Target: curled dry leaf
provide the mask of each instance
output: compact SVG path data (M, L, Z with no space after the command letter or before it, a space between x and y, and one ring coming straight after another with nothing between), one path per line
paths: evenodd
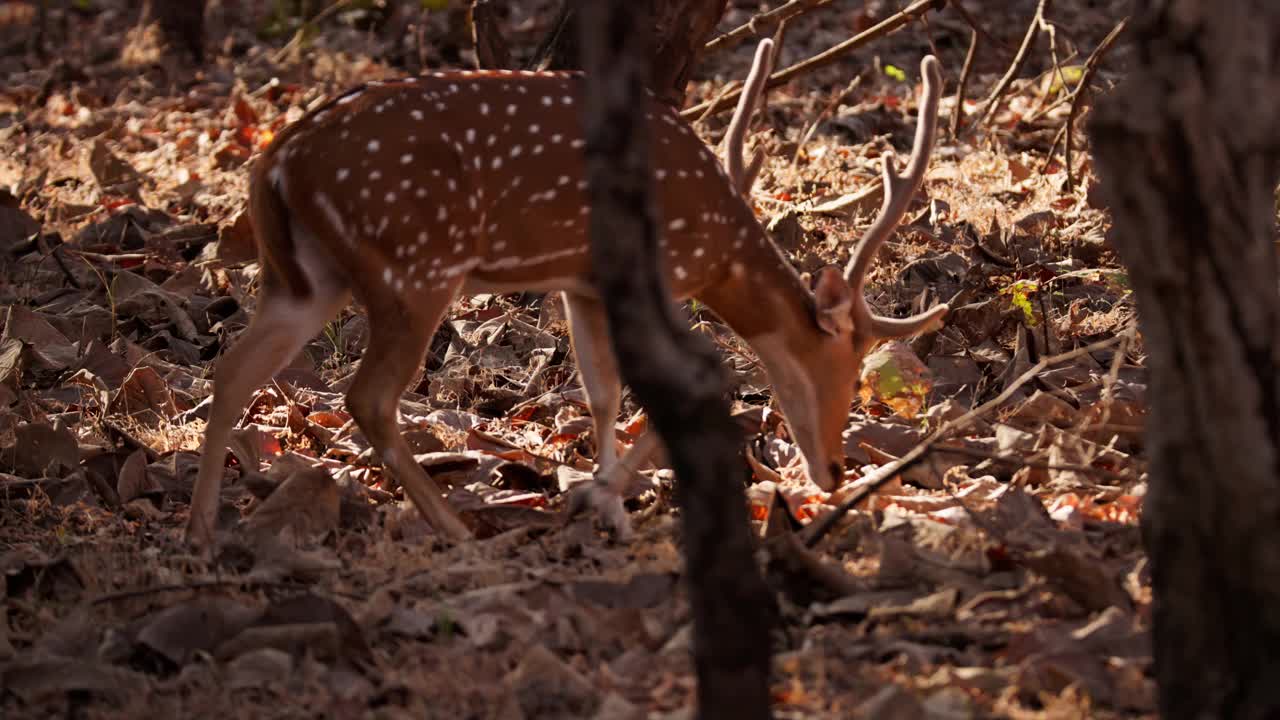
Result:
M895 413L904 418L914 418L923 410L932 386L932 378L928 369L905 342L894 341L886 343L864 359L859 390L863 403L877 401L889 406Z
M33 592L39 599L65 601L78 596L85 586L84 581L73 563L66 557L50 558L35 549L21 549L9 552L0 557L0 568L5 582L4 593L7 597L17 598Z
M154 367L138 365L126 377L109 406L109 412L127 415L146 425L153 426L176 417L178 410L168 385Z
M218 240L215 247L215 257L222 264L228 266L235 266L254 261L257 257L257 251L248 213L242 211L236 215L234 220L219 227L218 232Z
M122 503L127 504L136 499L147 497L157 500L163 496L164 492L163 488L155 477L147 471L147 454L145 450L139 449L130 454L121 466L116 484L116 490Z

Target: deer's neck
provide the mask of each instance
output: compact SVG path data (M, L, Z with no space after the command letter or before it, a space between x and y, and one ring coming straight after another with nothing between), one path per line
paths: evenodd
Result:
M730 266L723 280L697 293L699 299L705 302L741 337L754 346L757 339L766 337L775 342L804 344L811 337L816 337L820 332L813 318L813 302L811 294L801 278L791 267L781 252L766 236L763 229L756 227L745 246Z
M801 278L786 261L780 250L769 241L761 228L760 235L734 264L725 280L698 294L733 330L749 344L763 364L779 403L800 446L806 466L820 459L817 408L819 374L830 369L821 367L819 347L826 337L815 322L812 295Z

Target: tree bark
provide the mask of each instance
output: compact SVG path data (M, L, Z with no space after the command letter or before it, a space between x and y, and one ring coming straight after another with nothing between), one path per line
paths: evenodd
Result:
M1280 5L1271 1L1147 0L1136 3L1129 34L1137 49L1135 67L1121 89L1098 103L1090 128L1103 192L1113 214L1112 241L1129 268L1148 354L1151 406L1148 435L1152 477L1142 520L1154 590L1154 653L1161 711L1165 718L1260 718L1280 715L1280 396L1280 304L1277 297L1275 191L1280 174Z
M478 66L483 69L506 69L512 66L511 56L505 40L500 31L498 23L498 10L493 0L473 0L470 7L470 22L472 30L472 38Z
M590 224L593 278L605 304L612 343L623 377L645 409L667 447L677 478L687 577L694 623L694 657L698 680L698 708L700 718L769 718L770 630L775 616L772 598L755 565L743 490L745 475L741 432L730 416L721 361L711 344L692 333L676 314L658 263L657 225L649 195L651 173L643 91L649 67L645 33L635 31L642 19L632 0L592 0L582 8L582 48L587 69L586 156L591 207Z
M701 49L708 39L726 10L728 0L633 0L638 7L630 11L638 22L632 29L648 27L652 30L649 73L649 87L666 103L676 107L682 105L691 71ZM597 0L564 0L550 31L535 53L529 67L539 70L581 69L579 35L575 30L579 9L597 4ZM599 29L591 26L587 32L598 33Z
M157 21L166 41L172 49L189 53L196 62L203 61L204 45L203 39L204 27L205 0L144 0L141 17L141 25Z

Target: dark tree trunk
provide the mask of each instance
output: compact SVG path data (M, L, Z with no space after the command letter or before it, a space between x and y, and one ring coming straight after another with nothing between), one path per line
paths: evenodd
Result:
M1121 89L1098 104L1091 130L1103 194L1113 213L1112 241L1125 260L1138 301L1151 378L1150 426L1151 484L1143 519L1154 589L1154 651L1162 715L1167 718L1259 718L1280 716L1280 385L1277 381L1280 341L1275 240L1275 191L1280 173L1280 4L1273 0L1156 2L1138 1L1129 33L1137 51L1133 71Z
M741 431L731 419L720 358L709 343L692 333L677 315L659 270L655 216L649 199L650 171L647 128L642 108L648 61L645 33L636 31L640 14L631 0L593 0L583 8L582 47L587 70L586 155L591 201L592 271L606 307L610 334L622 375L648 413L667 447L677 478L687 576L694 622L694 654L698 680L698 706L700 718L769 718L770 630L774 616L772 598L755 565L743 490L745 476Z
M513 66L508 46L500 31L498 21L499 10L493 0L473 0L470 7L470 21L477 65L484 69L506 69Z
M197 63L203 59L204 47L204 28L205 0L144 0L141 17L141 24L153 22L158 23L167 43L173 50L187 52Z
M682 105L691 71L701 49L708 39L726 10L728 0L632 0L638 7L627 10L638 22L633 29L649 27L652 31L650 50L649 87L665 102L674 106ZM529 67L541 70L580 69L579 34L576 30L576 19L585 1L587 7L597 4L598 0L564 0L550 31L537 50ZM599 28L591 27L586 30L591 33L602 32Z

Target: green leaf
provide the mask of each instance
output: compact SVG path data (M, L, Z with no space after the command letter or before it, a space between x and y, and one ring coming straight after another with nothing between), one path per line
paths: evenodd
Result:
M1022 310L1026 323L1031 326L1036 325L1036 320L1030 298L1032 294L1039 291L1039 283L1029 280L1019 280L1002 289L999 294L1010 296L1011 306Z
M420 0L421 9L426 10L443 10L447 9L450 3L450 0Z
M1083 76L1084 70L1084 65L1069 65L1060 67L1061 75L1053 73L1050 92L1056 93L1064 89L1061 81L1065 80L1066 84L1073 87L1078 85Z
M893 65L885 65L883 68L884 73L898 82L905 82L907 78L906 73L901 69Z

